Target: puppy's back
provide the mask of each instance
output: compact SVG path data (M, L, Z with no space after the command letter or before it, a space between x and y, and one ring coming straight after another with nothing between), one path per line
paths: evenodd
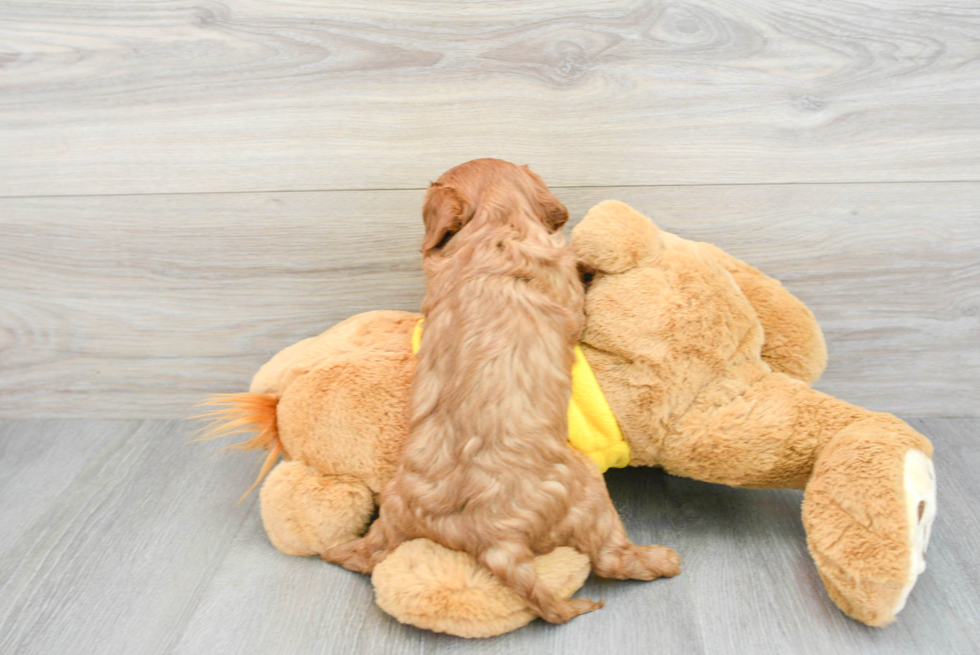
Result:
M482 506L500 518L503 508L522 506L536 514L553 515L567 499L556 497L557 485L542 485L542 481L559 481L576 462L567 445L567 417L574 338L581 311L582 291L571 254L553 238L530 243L488 232L483 244L475 243L472 255L459 257L455 267L447 266L431 279L426 303L428 311L412 391L410 433L403 460L406 487L399 490L425 514L446 515L453 512L477 513Z

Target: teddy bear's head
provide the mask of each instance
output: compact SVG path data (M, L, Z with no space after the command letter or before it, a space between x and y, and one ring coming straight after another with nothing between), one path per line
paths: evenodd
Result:
M663 253L662 235L653 222L623 202L609 200L596 204L572 232L572 246L577 255L587 288L586 306L587 324L585 340L604 350L623 353L631 351L649 336L658 316L655 312L657 289L663 289L663 272L658 266Z
M660 249L658 230L650 220L623 202L608 200L594 206L573 231L572 246L585 268L599 276L624 273L634 267L644 259L657 254Z

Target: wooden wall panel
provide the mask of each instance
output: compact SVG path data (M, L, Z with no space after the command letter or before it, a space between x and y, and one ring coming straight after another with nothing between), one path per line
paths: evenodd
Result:
M252 373L275 351L355 313L380 308L416 310L424 293L418 253L421 190L0 199L0 417L177 417L206 393L244 390ZM827 333L831 362L819 387L856 403L905 415L977 416L980 408L980 186L969 184L846 184L558 189L577 221L592 204L605 198L623 199L654 218L661 227L685 237L713 242L781 280L813 309Z
M532 164L554 186L734 183L980 180L980 13L954 3L860 0L662 3L629 1L504 3L381 1L367 3L253 0L132 2L124 0L21 2L0 6L0 196L180 192L419 188L450 165L478 156L495 156Z

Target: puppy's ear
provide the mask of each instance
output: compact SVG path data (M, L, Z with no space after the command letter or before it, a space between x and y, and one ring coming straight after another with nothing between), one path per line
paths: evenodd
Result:
M537 201L543 213L543 222L546 228L552 233L556 232L562 228L568 220L569 216L567 209L553 194L544 182L542 178L535 173L526 165L522 166L534 181L537 187Z
M472 206L468 199L453 187L436 182L431 184L427 192L423 208L423 218L425 226L425 233L421 250L424 256L429 255L433 250L441 248L472 218L473 211Z
M541 199L541 203L545 211L546 221L546 225L550 232L554 233L560 230L569 219L568 209L548 190Z

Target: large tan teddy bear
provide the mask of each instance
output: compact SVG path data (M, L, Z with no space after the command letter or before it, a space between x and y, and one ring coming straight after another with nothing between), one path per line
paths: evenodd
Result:
M651 221L621 202L607 201L595 206L573 232L572 245L587 271L586 324L581 349L627 443L630 466L658 466L675 475L739 487L804 489L803 518L809 548L830 597L848 616L877 627L892 621L924 567L923 557L936 507L931 442L894 416L860 408L809 388L825 367L826 353L822 335L811 312L776 281L709 244L689 241L658 229ZM314 555L365 532L379 493L396 469L406 430L406 407L413 370L412 337L420 316L407 312L379 311L358 315L280 352L253 377L250 393L223 397L225 409L217 414L219 432L253 425L261 434L241 446L271 449L263 473L275 464L260 490L262 520L273 544L285 554ZM402 546L375 569L374 580L379 605L404 622L464 636L486 636L509 631L533 619L531 612L467 556L418 539ZM570 549L560 549L537 560L543 579L567 597L580 587L588 573L588 558Z

